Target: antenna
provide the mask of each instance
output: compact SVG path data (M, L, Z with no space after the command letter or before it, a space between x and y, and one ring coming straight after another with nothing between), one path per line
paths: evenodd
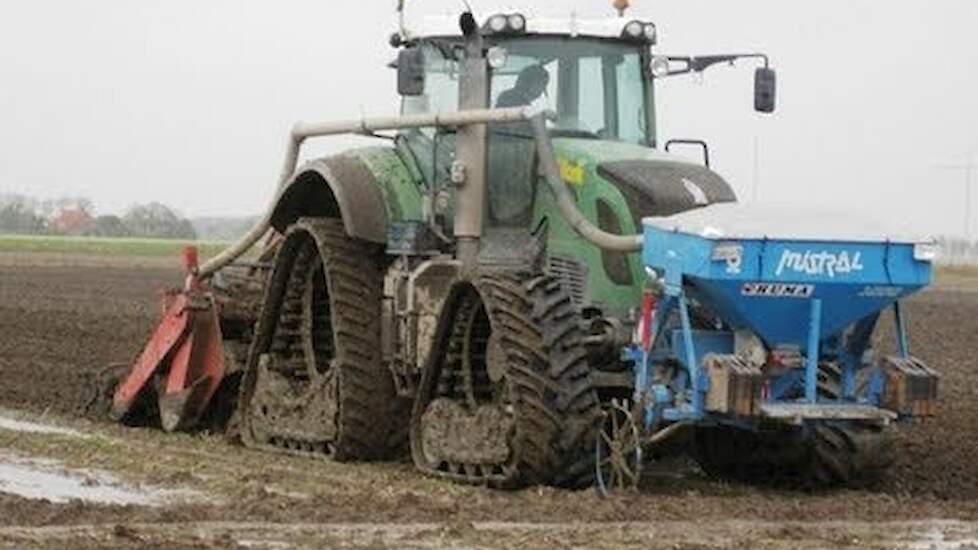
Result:
M406 0L398 0L397 5L398 18L398 22L400 33L402 38L407 39L409 35L405 26L405 15L404 13Z

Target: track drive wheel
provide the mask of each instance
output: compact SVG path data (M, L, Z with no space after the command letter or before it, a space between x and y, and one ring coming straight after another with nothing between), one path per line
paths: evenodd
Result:
M472 282L458 283L447 300L429 364L424 371L411 416L411 450L416 467L429 474L458 481L510 488L536 483L567 487L582 487L592 484L594 469L593 439L600 416L598 398L591 382L579 326L579 316L566 290L552 277L493 272L476 277Z
M299 454L326 456L339 460L386 458L403 448L408 417L403 401L397 397L392 376L381 360L380 320L383 283L380 267L383 252L378 246L347 236L340 219L305 219L298 220L287 232L276 258L266 291L242 383L238 406L241 438L246 445Z

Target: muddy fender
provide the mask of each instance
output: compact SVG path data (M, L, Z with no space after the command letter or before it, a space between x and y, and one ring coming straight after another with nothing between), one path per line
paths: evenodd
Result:
M298 170L277 203L271 221L272 226L280 233L284 233L288 226L301 217L329 217L342 219L346 233L351 237L382 244L387 242L388 210L381 185L358 157L350 155L338 155L308 162Z

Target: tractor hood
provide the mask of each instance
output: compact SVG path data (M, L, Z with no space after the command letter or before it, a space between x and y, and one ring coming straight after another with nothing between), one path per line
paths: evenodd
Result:
M704 166L692 163L681 157L638 145L618 142L583 139L557 138L554 142L562 177L570 185L581 185L592 182L603 182L614 186L622 193L637 223L641 218L667 216L716 203L736 202L736 196L729 184L720 176Z

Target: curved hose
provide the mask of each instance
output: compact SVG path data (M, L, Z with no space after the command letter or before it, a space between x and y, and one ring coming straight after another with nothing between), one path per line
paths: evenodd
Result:
M586 240L603 249L628 252L641 250L644 238L642 234L628 235L618 235L607 232L596 226L581 213L561 177L554 147L547 131L545 114L531 116L530 121L538 149L539 160L544 177L554 195L561 212L573 229Z
M243 237L200 267L197 274L198 278L206 278L212 275L238 258L254 245L269 230L273 213L277 204L296 168L298 157L299 148L304 138L298 137L295 132L291 132L289 139L285 160L283 164L275 194L264 215Z

